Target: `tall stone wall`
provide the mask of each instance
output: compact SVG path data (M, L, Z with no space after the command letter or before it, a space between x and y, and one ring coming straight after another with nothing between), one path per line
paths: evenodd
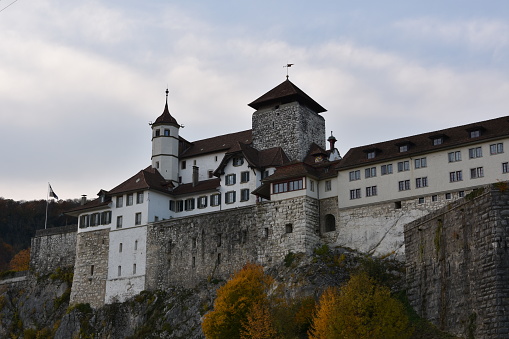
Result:
M30 267L32 271L40 275L45 275L54 272L57 268L70 267L74 266L76 255L76 245L77 225L57 227L43 230L37 230L35 237L31 239L31 244Z
M70 299L70 304L85 303L89 303L92 307L96 308L104 305L106 286L108 271L109 233L109 229L100 230L78 233L76 245L76 255L77 259L75 265L73 283Z
M281 146L287 155L291 160L303 160L309 150L310 145L313 143L325 148L325 121L323 117L305 106L301 106L298 102L285 104L273 109L264 109L254 112L252 117L253 139L253 147L260 150Z
M442 329L459 336L481 338L501 338L509 336L509 193L488 187L483 191L474 191L462 199L405 226L405 238L408 294L410 302L420 316L427 318Z
M168 220L149 225L147 235L147 256L146 289L163 289L176 284L191 286L204 279L211 278L225 279L248 262L256 262L268 266L272 261L281 260L290 252L310 252L317 245L318 237L314 230L318 222L317 201L306 196L282 201L264 203L252 206L174 220Z

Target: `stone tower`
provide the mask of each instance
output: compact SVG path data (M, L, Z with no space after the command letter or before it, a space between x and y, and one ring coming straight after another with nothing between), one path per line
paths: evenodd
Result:
M158 170L165 179L178 183L178 170L179 130L180 126L174 117L169 113L168 104L168 90L166 90L166 104L163 112L151 126L152 130L152 167Z
M325 119L319 113L327 111L288 79L248 105L256 110L252 115L253 147L259 150L280 146L291 160L302 161L309 150L311 143L315 143L325 149Z

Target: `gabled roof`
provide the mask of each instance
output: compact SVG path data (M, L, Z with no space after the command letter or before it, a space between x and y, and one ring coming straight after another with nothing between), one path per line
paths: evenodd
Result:
M156 190L165 193L169 194L172 187L171 183L165 180L163 176L159 172L159 171L151 166L149 166L143 170L142 170L135 175L125 181L108 192L108 195L117 195L123 193L142 190L149 189Z
M486 141L490 140L494 140L509 136L509 116L484 121L426 133L383 142L354 148L350 149L345 155L339 165L339 169L343 169L357 167L414 156L431 152L445 150ZM469 132L473 130L480 130L481 134L479 137L471 138ZM398 147L405 144L410 146L406 152L400 152ZM432 144L434 138L442 138L443 143L436 145ZM375 157L368 160L367 153L370 151L375 151Z
M172 191L172 195L182 195L194 193L212 191L217 189L221 185L219 177L212 179L203 181L199 181L194 187L192 183L184 184L180 185Z
M173 125L177 127L180 127L175 118L170 114L167 101L166 102L165 107L163 112L156 120L152 125L152 126L163 125Z
M304 92L287 79L282 83L249 104L249 106L257 110L261 108L273 105L289 103L295 101L305 105L317 113L321 113L327 110L310 97Z
M83 211L87 210L92 211L97 209L101 209L109 205L111 201L111 199L110 199L103 201L102 202L100 198L97 198L91 201L90 201L83 205L78 206L72 209L65 212L65 214L67 214L73 216L77 216Z
M229 151L232 147L236 147L238 143L250 144L252 141L252 130L247 130L245 131L237 132L200 140L189 143L187 148L182 151L179 157L182 159L204 154Z

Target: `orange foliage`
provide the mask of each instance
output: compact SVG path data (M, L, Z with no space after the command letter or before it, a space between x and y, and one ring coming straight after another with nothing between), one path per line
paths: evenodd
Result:
M243 324L243 329L241 329L241 339L274 339L279 338L277 332L271 319L272 317L269 308L266 304L254 304L247 316L247 320Z
M203 331L207 339L239 338L244 324L247 320L247 316L254 304L263 305L267 303L267 293L273 283L273 279L269 276L264 274L263 269L260 265L252 264L248 263L239 271L224 285L218 290L216 298L214 302L214 310L205 315L202 325ZM252 314L253 320L256 315Z
M320 304L314 318L312 327L309 333L309 338L314 339L337 338L385 338L389 339L394 338L402 339L410 337L412 331L408 325L408 318L401 303L390 295L390 291L387 287L378 285L365 272L351 277L350 281L338 292L332 289L326 290L320 299Z
M26 271L29 269L30 255L30 248L27 249L23 250L22 250L15 255L10 262L9 265L10 270L15 271Z

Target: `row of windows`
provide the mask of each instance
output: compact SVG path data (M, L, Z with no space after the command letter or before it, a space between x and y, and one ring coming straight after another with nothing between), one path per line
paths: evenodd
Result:
M160 130L162 129L156 129L155 132L155 137L158 137L162 135L166 136L170 136L170 130L168 129ZM162 132L164 133L161 133Z
M141 225L142 213L140 212L136 213L135 214L135 225ZM117 216L116 224L116 228L122 228L123 226L123 216Z
M273 192L274 194L287 192L292 191L300 190L303 189L303 179L296 179L298 180L288 181L289 182L275 183L273 185Z
M416 188L428 187L428 181L426 176L421 178L416 178ZM366 197L375 196L377 195L377 186L370 186L365 188L365 193ZM404 191L410 189L410 180L404 180L398 182L399 191ZM359 188L350 190L350 200L361 198L361 189Z
M209 202L211 207L219 206L221 202L221 195L218 193L207 196L203 196L196 198L190 198L183 200L169 200L169 209L174 212L190 211L196 209L194 208L202 209L207 207ZM236 191L225 192L225 203L230 204L236 202ZM250 197L250 189L240 189L240 201L243 202L248 201Z
M132 206L134 202L134 193L131 193L126 195L126 206ZM136 193L136 203L138 204L142 204L144 200L144 194L143 192L140 192ZM124 200L124 196L117 196L116 201L116 207L118 208L123 207Z
M83 215L80 216L80 222L79 220L80 228L85 228L90 226L109 225L111 222L112 211L105 211L105 212L101 212Z
M473 147L475 148L470 148L468 151L469 155L469 159L472 159L479 158L483 156L482 147ZM490 147L490 155L494 155L503 153L504 152L503 147L503 143L495 143L497 144L492 144L488 147ZM461 151L456 151L452 152L448 152L448 158L449 162L454 162L461 161Z
M236 174L229 174L225 176L225 185L234 185L236 182ZM249 182L250 174L250 172L249 171L245 171L240 173L241 180L240 183L245 183Z
M118 277L122 276L122 266L119 265L117 269L117 271ZM137 268L136 264L133 264L132 274L135 275L137 270ZM93 264L91 270L93 273Z

